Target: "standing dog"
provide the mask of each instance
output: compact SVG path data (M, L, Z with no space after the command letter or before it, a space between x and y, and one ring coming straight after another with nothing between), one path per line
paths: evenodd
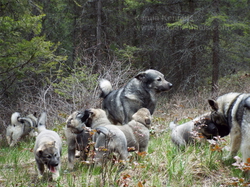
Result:
M132 115L136 112L141 108L145 108L149 109L150 113L153 114L156 104L156 93L167 91L172 87L172 84L165 80L163 74L155 70L150 69L139 73L123 87L117 90L112 90L111 84L108 80L102 79L99 84L102 92L100 97L104 98L103 103L103 108L107 113L109 119L115 124L119 123L124 124L128 123L132 119Z
M122 126L117 126L125 135L126 136L127 144L128 147L134 147L136 152L137 151L142 152L146 152L148 147L149 137L150 135L149 130L152 118L152 117L148 109L144 108L140 108L134 115L133 113L132 119L129 123Z
M229 93L219 97L215 100L209 99L208 101L213 110L212 115L213 120L220 124L225 124L229 126L230 130L231 145L231 149L229 155L225 159L229 159L235 156L240 148L242 153L244 163L249 163L247 158L250 158L250 143L249 145L250 139L250 94L242 93Z
M34 150L34 153L37 166L38 170L38 174L39 178L41 178L44 172L45 168L46 165L50 171L51 173L52 171L52 176L53 180L55 180L59 177L60 167L61 166L60 159L62 151L62 143L61 139L58 134L54 131L50 130L47 130L45 126L46 120L47 117L45 112L43 112L39 120L38 124L38 128L39 134L36 139Z
M74 165L75 154L76 150L80 151L80 158L85 160L87 159L88 149L88 143L91 137L85 126L84 121L86 121L88 116L84 115L84 113L79 111L74 111L68 118L66 122L65 134L67 139L68 151L68 167L69 169L73 169Z
M14 146L20 139L27 135L29 135L33 137L37 136L37 132L35 132L35 128L37 127L37 118L34 116L37 114L30 114L25 117L21 117L20 113L16 112L12 114L11 119L11 125L8 126L6 130L6 138L8 143L10 147Z
M200 116L194 119L193 120L177 126L174 121L170 123L170 128L172 131L171 136L172 142L179 146L185 146L193 141L195 137L195 134L202 138L210 139L214 137L215 136L219 135L218 129L215 123L211 120L210 113L208 113Z
M118 153L118 159L121 160L127 160L128 155L126 138L123 132L116 126L111 124L107 117L107 116L104 110L100 109L88 109L90 110L85 110L84 114L85 116L89 116L85 123L87 127L91 127L91 128L96 130L96 132L93 137L93 141L95 142L96 154L96 155L95 159L97 163L102 163L106 156L113 152Z

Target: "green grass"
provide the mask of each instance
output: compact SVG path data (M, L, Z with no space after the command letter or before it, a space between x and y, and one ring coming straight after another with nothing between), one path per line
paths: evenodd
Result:
M0 160L0 186L52 186L63 187L67 186L72 187L88 186L92 187L99 186L154 186L158 187L165 186L205 186L214 186L227 185L230 180L234 177L239 179L243 176L241 171L233 166L229 163L225 163L222 158L228 152L211 151L209 143L200 143L181 149L177 148L171 141L169 131L165 131L157 134L152 135L149 143L148 154L139 156L135 153L131 153L130 160L126 165L126 168L118 173L118 164L108 164L104 167L95 167L90 165L86 165L78 161L73 171L67 170L67 147L64 140L61 174L59 181L52 181L50 173L46 173L44 177L39 180L37 176L35 161L32 150L34 145L34 139L28 141L20 142L16 147L12 148L5 146L1 147Z

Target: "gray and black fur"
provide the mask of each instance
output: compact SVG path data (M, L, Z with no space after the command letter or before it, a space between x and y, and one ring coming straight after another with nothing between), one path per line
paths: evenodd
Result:
M217 124L221 124L225 131L230 133L231 143L231 149L229 155L225 158L229 159L235 156L240 148L242 153L244 163L247 163L247 159L250 158L250 143L249 145L250 139L250 94L244 93L229 93L219 97L215 100L209 99L208 101L213 111L211 115L213 119Z
M36 113L27 115L26 117L21 117L21 114L17 112L16 112L12 114L11 119L11 124L9 125L8 126L6 130L6 138L9 145L11 147L17 144L18 141L27 135L28 135L32 137L36 137L37 135L36 128L37 130L37 122Z
M145 108L149 109L150 113L153 114L156 104L156 94L160 92L167 91L172 87L172 84L165 80L164 75L158 71L150 69L139 73L123 87L117 90L112 90L111 84L108 80L102 79L99 84L102 92L100 97L104 98L103 99L103 108L107 113L109 119L115 124L119 123L124 124L128 123L132 119L132 115L141 108Z
M197 134L200 138L211 139L215 136L219 135L219 133L216 125L211 119L210 113L206 113L194 119L193 120L180 125L178 125L174 122L170 122L170 128L172 131L171 136L172 142L179 146L185 146L190 143L194 142L195 134Z
M93 141L95 142L95 146L96 152L95 161L98 163L103 163L104 160L113 152L118 154L118 159L121 160L127 160L128 155L126 138L124 134L116 125L112 125L108 119L106 114L104 110L100 109L95 109L91 109L85 110L84 115L89 116L87 120L85 122L86 126L91 127L91 128L96 130L98 132L93 135Z
M84 121L86 121L89 116L90 115L84 115L84 112L78 111L74 111L68 118L66 122L65 133L67 139L68 151L68 168L73 170L75 157L76 150L80 151L80 159L86 160L88 155L89 149L89 148L88 144L91 138L91 137L88 130L87 129L85 124Z
M37 166L38 172L38 177L40 178L43 176L45 168L46 167L52 172L52 176L53 180L57 180L60 175L60 169L61 163L60 159L62 154L62 143L61 139L58 134L54 131L50 130L47 130L45 125L47 116L45 112L43 112L39 120L38 124L38 128L39 134L36 139L34 150L34 154Z

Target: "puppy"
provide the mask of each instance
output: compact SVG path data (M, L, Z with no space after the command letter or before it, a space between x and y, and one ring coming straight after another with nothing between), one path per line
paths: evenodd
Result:
M45 126L46 118L47 117L45 112L43 112L39 120L38 124L38 128L39 134L36 139L34 150L34 154L38 170L38 177L41 178L44 173L45 167L46 165L50 172L52 172L52 176L53 180L57 180L60 175L59 173L60 171L60 165L61 167L60 159L62 151L62 143L61 139L58 134L54 131L50 130L47 130Z
M123 87L117 90L113 90L110 82L104 79L100 80L99 85L102 92L100 96L103 98L103 108L107 113L108 117L112 122L114 124L125 124L131 121L133 114L143 107L149 109L150 113L153 114L156 104L156 94L164 91L168 91L172 86L172 84L165 80L164 75L158 71L151 69L139 73Z
M100 109L88 109L90 110L85 110L84 115L89 116L85 123L87 127L88 126L97 131L98 132L93 135L93 141L95 142L96 154L95 159L97 163L102 163L106 156L107 156L114 152L118 154L118 159L121 160L127 160L128 155L126 138L123 132L116 126L111 124L107 117L107 116L104 110Z
M215 123L211 120L210 113L206 113L194 119L193 120L180 125L176 125L175 122L171 122L170 124L170 128L172 131L171 136L172 142L178 146L185 146L189 143L193 142L195 133L202 138L205 138L210 139L218 135L218 130Z
M16 112L12 114L11 119L11 125L8 126L6 130L6 138L9 145L11 147L17 144L18 141L27 135L29 135L32 137L33 137L37 136L37 132L35 130L37 126L37 118L35 117L36 113L27 115L26 117L21 117L21 114L17 112Z
M68 151L68 167L69 169L73 169L74 165L75 155L76 150L80 151L80 158L84 160L88 159L87 158L88 152L88 144L91 137L88 130L86 130L86 125L85 127L84 121L86 121L88 116L84 115L84 113L79 111L74 111L68 118L66 122L65 134L67 139Z
M132 115L132 119L128 124L121 126L117 126L125 135L126 136L127 144L128 147L134 147L136 152L137 151L142 152L146 152L148 147L149 137L150 135L149 130L152 118L152 117L148 109L144 108L140 108L136 113Z

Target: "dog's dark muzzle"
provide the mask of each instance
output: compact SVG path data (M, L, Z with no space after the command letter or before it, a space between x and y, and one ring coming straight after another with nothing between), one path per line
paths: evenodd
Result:
M166 84L161 85L157 87L157 92L161 92L170 90L173 86L172 83L167 82Z

